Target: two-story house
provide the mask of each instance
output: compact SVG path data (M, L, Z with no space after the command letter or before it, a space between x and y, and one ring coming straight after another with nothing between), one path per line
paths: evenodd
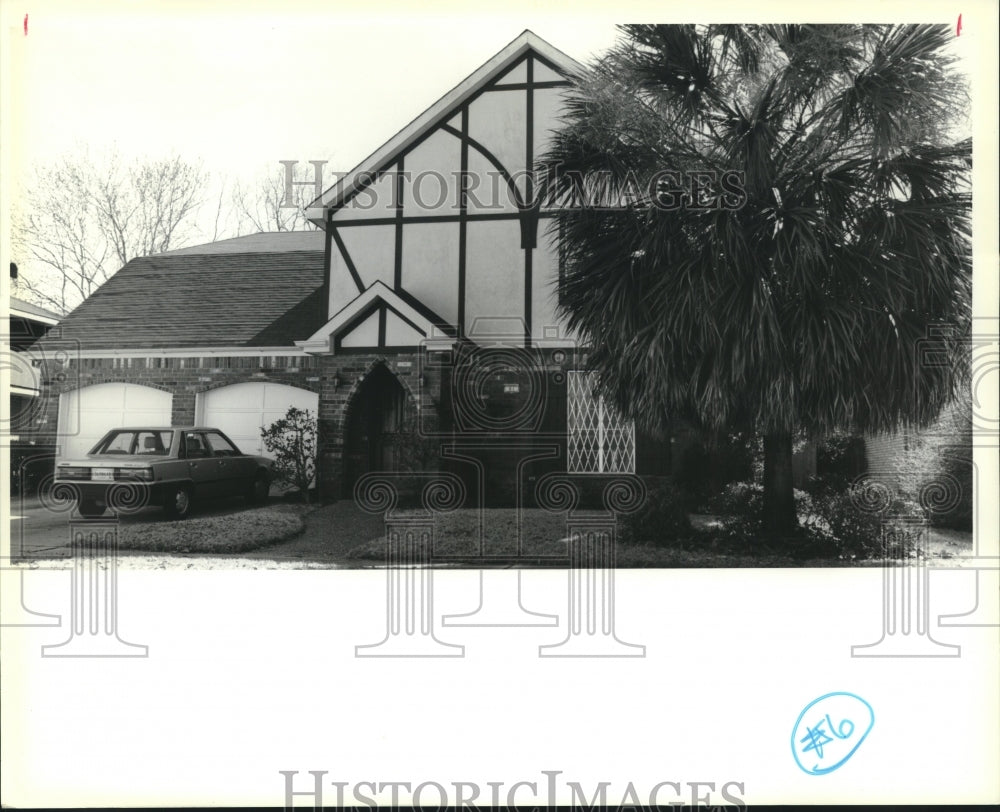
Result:
M254 235L137 259L129 263L63 321L59 341L41 343L46 354L64 353L62 363L51 364L44 388L49 420L64 453L83 453L109 427L127 424L201 424L221 427L246 451L261 452L260 430L294 404L319 414L321 487L327 496L347 496L364 471L420 467L431 460L460 474L472 498L491 505L531 499L532 484L545 471L666 473L670 463L670 442L641 437L592 394L585 347L567 330L558 310L559 253L551 211L539 206L532 169L558 125L565 93L583 66L527 30L326 190L306 212L321 231Z

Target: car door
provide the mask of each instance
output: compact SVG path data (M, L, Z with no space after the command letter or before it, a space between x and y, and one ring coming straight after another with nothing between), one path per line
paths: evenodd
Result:
M191 431L184 431L182 439L182 448L187 465L190 478L193 482L196 495L201 498L213 498L221 495L219 459L214 457L201 432Z
M207 431L203 434L207 444L219 466L219 495L241 495L245 493L255 471L255 460L251 457L245 455L219 431Z

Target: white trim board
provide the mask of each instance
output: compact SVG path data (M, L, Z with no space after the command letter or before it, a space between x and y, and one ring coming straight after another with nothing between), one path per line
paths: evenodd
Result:
M176 358L199 357L262 357L267 356L290 357L303 357L308 354L295 347L252 347L238 346L236 347L220 347L164 348L137 349L133 348L117 349L81 350L75 355L82 359L121 358Z

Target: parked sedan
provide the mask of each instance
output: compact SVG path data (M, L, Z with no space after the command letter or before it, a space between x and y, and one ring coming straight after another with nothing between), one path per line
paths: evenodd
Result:
M100 517L108 507L127 513L148 505L161 505L169 518L180 519L187 516L196 500L242 495L252 504L263 504L268 496L272 475L272 461L264 457L245 454L218 429L201 427L168 428L120 428L108 432L84 458L59 461L56 466L55 487L73 493L80 514L85 517Z

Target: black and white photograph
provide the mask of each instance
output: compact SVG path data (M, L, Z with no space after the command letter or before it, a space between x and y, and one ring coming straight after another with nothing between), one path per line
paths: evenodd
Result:
M52 3L2 1L2 180L4 513L0 554L4 806L204 806L747 807L762 803L997 803L1000 599L1000 411L997 215L997 9L988 3L818 10L775 4L762 7L510 3L473 11L460 5Z

